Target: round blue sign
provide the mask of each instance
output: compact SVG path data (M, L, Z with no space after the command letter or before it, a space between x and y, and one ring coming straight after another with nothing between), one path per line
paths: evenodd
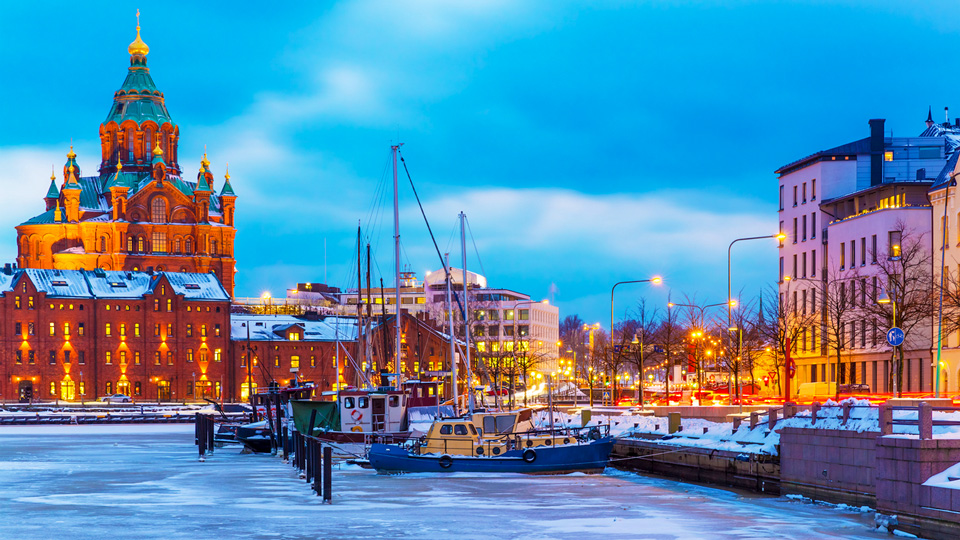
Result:
M905 338L905 333L901 328L897 327L892 327L886 334L886 338L889 345L893 346L900 346L904 342Z

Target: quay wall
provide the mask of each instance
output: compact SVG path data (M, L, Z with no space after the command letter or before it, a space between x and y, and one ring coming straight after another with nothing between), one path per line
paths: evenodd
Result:
M781 489L784 494L799 494L813 499L858 506L874 506L876 502L876 442L879 432L872 431L862 432L846 430L786 427L780 430Z

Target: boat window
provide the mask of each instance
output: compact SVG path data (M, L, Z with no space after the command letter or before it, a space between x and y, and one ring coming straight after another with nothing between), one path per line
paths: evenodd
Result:
M466 435L467 431L465 425L459 424L454 426L454 434L457 435Z
M361 408L367 408L369 404L369 399L366 397L362 397L358 398L358 407Z
M355 404L354 399L353 397L345 397L343 402L344 406L344 408L354 408Z
M393 408L398 407L399 407L399 396L390 396L389 399L389 406Z
M475 427L472 424L468 424L469 428L472 435L477 435L477 431Z
M491 416L485 416L483 419L483 431L487 433L496 433L495 424L495 418Z
M452 431L452 427L449 425L442 425L440 429L440 434L445 435L449 435Z
M496 417L496 433L506 433L510 432L513 427L514 423L514 416L510 415Z

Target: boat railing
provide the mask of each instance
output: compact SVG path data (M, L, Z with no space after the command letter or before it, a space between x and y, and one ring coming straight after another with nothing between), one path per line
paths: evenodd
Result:
M411 453L421 455L428 448L437 446L431 442L442 443L442 454L449 454L452 446L459 452L468 447L476 457L496 457L506 452L541 446L552 446L556 440L558 444L567 445L574 444L578 445L585 444L609 435L610 429L608 425L569 427L533 430L520 433L506 433L489 436L482 435L478 437L461 436L457 438L444 437L436 438L423 437L408 440L406 446Z

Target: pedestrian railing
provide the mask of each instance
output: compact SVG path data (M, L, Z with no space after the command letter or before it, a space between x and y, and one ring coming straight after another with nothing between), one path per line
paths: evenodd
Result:
M934 412L960 412L960 407L934 407L924 401L915 406L897 406L881 404L879 408L879 427L881 435L893 435L895 425L917 426L917 433L920 439L930 439L934 438L933 428L939 426L960 426L960 417L956 420L934 419ZM907 415L894 416L895 411L906 411ZM916 413L916 418L909 418L914 413Z

